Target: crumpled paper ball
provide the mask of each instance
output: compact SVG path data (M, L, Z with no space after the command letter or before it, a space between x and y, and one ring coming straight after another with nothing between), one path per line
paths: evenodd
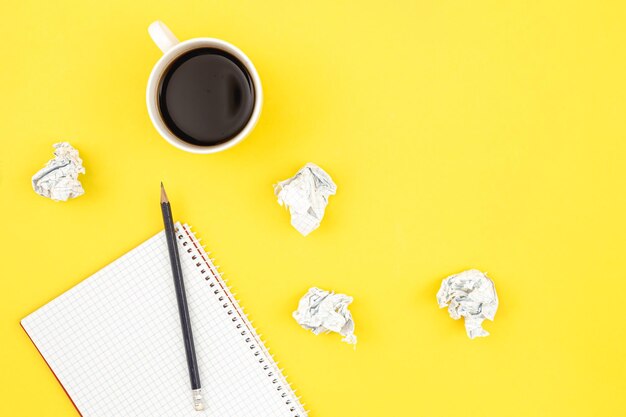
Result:
M294 319L304 328L311 331L317 335L321 333L335 332L344 336L343 341L349 344L356 344L357 338L354 334L354 322L351 314L347 306L353 301L352 297L342 294L336 294L330 291L326 291L312 286L308 291L301 299L297 309L293 314Z
M287 207L291 215L291 225L303 235L307 236L309 233L318 228L324 215L329 196L336 193L337 187L328 174L320 167L312 163L307 163L303 168L299 170L295 176L274 185L274 192L278 199L279 205Z
M40 195L51 199L55 201L66 201L71 198L75 198L84 194L84 190L77 176L85 173L85 169L82 165L82 160L79 156L78 151L67 142L61 142L53 145L55 149L53 158L40 170L32 177L32 185L35 192Z
M437 294L437 300L440 308L448 307L449 314L455 321L464 316L467 335L471 339L488 336L488 332L482 328L482 322L486 319L493 321L499 304L494 283L485 273L475 269L471 269L448 277L444 279Z

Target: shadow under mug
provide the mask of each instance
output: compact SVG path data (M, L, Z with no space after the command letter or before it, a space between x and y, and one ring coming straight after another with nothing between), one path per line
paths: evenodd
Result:
M258 120L261 110L263 98L261 83L257 72L251 61L240 49L225 41L213 38L195 38L180 42L162 21L155 21L149 26L148 30L152 39L164 54L155 65L149 77L146 94L148 113L153 124L161 136L171 144L180 149L191 153L202 154L215 153L232 147L243 140L251 132ZM214 145L205 146L192 144L183 140L174 134L165 123L160 111L158 99L160 82L172 62L185 53L200 48L215 48L229 53L241 62L248 72L253 83L255 95L253 108L250 117L245 125L236 135L224 142Z

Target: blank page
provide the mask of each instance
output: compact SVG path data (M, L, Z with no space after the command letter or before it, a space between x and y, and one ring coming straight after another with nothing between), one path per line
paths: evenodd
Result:
M187 225L177 224L177 235L203 391L207 410L200 412L194 410L172 274L164 231L158 234L22 320L22 325L83 416L246 417L304 417L306 413L204 250Z

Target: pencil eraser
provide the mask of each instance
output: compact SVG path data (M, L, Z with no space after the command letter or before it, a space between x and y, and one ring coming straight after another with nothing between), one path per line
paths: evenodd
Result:
M201 389L194 389L196 390L192 390L192 395L193 399L194 407L196 411L203 411L205 408L202 394Z

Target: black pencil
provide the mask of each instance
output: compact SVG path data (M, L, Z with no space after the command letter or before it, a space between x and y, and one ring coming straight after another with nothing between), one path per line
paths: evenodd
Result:
M190 379L193 399L194 407L198 412L204 410L204 404L201 390L201 386L199 373L192 332L190 316L188 309L181 265L178 250L171 209L163 184L161 182L161 207L167 243L175 287L185 349L186 356Z

